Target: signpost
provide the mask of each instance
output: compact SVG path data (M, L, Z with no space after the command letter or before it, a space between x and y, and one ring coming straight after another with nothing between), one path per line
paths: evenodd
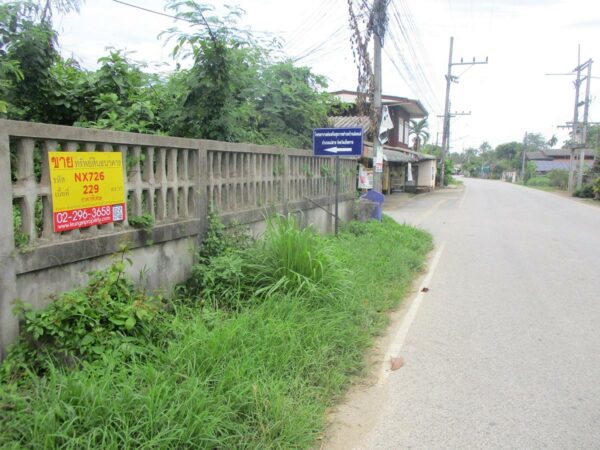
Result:
M118 152L49 152L49 161L52 197L54 233L125 220L125 196L122 154Z
M338 210L339 182L339 156L354 157L358 157L362 156L363 146L363 129L359 127L354 128L318 128L313 130L313 155L320 156L335 157L335 234L338 235L338 223L339 219Z

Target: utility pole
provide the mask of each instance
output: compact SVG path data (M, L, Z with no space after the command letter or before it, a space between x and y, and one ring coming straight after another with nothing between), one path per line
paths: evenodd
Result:
M458 77L452 75L452 66L459 65L465 65L488 64L488 58L484 61L476 61L474 57L472 62L464 62L462 58L461 58L460 62L453 62L453 37L450 37L450 42L448 64L448 70L446 76L446 92L444 114L442 146L442 156L440 178L440 186L444 187L445 169L445 162L449 147L450 121L451 116L450 111L450 90L452 82L458 82Z
M574 188L574 181L575 149L578 144L578 131L579 123L578 125L579 97L581 78L580 49L580 45L578 45L578 58L576 70L577 74L575 84L575 100L573 121L572 128L572 141L570 147L570 158L569 171L568 188L569 192L573 192Z
M573 121L558 128L571 128L571 141L569 145L570 155L568 186L568 191L572 193L575 187L579 188L582 186L585 163L585 149L587 145L587 128L589 124L589 113L591 73L592 59L589 59L583 63L581 63L580 45L578 47L577 67L569 74L546 74L549 75L567 75L576 74L575 87L575 99L573 117ZM580 90L582 82L586 81L585 101L580 102ZM577 179L575 181L576 161L576 150L579 150L579 167ZM584 105L584 114L583 123L579 123L579 108ZM586 76L582 78L582 71L587 70Z
M577 188L580 189L583 183L583 176L585 165L585 154L587 146L587 132L589 112L590 94L591 73L592 63L593 62L590 58L587 63L586 88L584 108L584 115L582 129L582 141L581 139L582 146L580 150L580 164L577 181Z
M528 136L528 132L525 132L525 135L523 141L522 159L521 174L521 179L524 184L525 181L525 166L526 156L527 146L526 148Z
M447 116L445 115L437 115L438 118L444 118L448 117L448 120L446 138L447 147L446 156L449 152L450 148L450 119L454 117L461 116L469 116L473 113L470 111L467 112L463 111L460 112L456 111L452 113L449 112ZM442 167L445 171L445 158L444 156L443 161L443 165ZM444 142L442 145L442 153L444 148ZM450 110L450 103L447 109ZM437 136L436 138L436 147L437 145ZM443 183L443 177L441 181Z
M374 63L373 67L374 87L374 91L373 104L375 117L374 144L374 158L373 185L375 191L382 192L383 147L380 138L379 131L381 126L382 110L382 102L381 98L382 92L382 48L386 29L387 19L386 13L389 0L374 0L373 4L374 22Z

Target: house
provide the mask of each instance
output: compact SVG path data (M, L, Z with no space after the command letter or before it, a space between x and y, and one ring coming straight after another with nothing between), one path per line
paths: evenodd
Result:
M419 101L402 97L387 95L382 95L382 105L387 106L393 127L387 131L387 141L383 146L384 161L383 176L383 193L390 193L395 190L403 190L416 192L432 190L435 185L437 166L437 159L433 156L418 152L411 148L409 142L409 122L413 119L419 119L427 117L428 113ZM335 127L363 127L366 138L361 164L372 169L372 160L374 155L371 124L369 118L358 113L356 106L358 93L354 91L343 90L330 93L343 103L350 106L343 116L330 117L331 125Z
M548 149L544 149L538 151L526 152L525 156L527 161L533 162L536 167L536 171L540 174L545 174L553 170L570 170L570 163L571 151L568 149L560 149L556 150ZM595 152L592 150L585 150L584 165L589 168L593 166L595 158ZM579 151L575 151L576 165L578 168Z

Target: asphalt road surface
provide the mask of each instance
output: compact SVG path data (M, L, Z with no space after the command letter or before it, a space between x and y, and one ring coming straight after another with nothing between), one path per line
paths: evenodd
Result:
M434 234L437 261L426 279L428 289L403 320L405 331L392 340L404 362L403 368L387 374L382 380L362 393L362 401L345 406L354 412L344 418L345 423L323 447L328 448L393 449L496 449L583 449L600 448L600 208L548 193L496 181L465 179L463 188L419 196L398 208L386 210L395 220L420 226Z

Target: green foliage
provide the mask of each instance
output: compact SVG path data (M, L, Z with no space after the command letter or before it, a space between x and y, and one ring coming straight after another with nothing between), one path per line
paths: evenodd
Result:
M409 125L409 135L414 136L414 149L418 151L421 147L421 144L425 145L430 137L429 131L427 130L428 126L427 117L418 121L416 120L410 120Z
M592 185L586 185L573 191L573 197L584 198L595 198L596 195L594 190L594 186Z
M346 276L352 287L329 302L299 300L294 297L273 297L235 314L175 304L164 320L153 320L148 325L161 329L155 334L161 338L145 341L143 357L129 358L126 362L106 352L101 359L69 368L50 364L43 378L23 377L18 384L0 384L0 448L312 448L324 429L326 411L343 393L349 382L365 368L364 352L386 323L386 311L395 306L407 291L416 270L422 267L425 254L431 247L431 236L385 218L382 222L352 225L359 235L343 231L338 238L327 238L335 258L351 272Z
M250 252L250 261L248 265L248 281L255 290L254 295L261 297L269 297L276 294L283 295L291 295L298 298L319 296L322 300L338 295L343 287L342 280L346 274L336 263L331 253L331 248L328 242L316 233L311 227L301 229L293 215L270 217L267 222L267 230L264 236Z
M35 310L21 302L17 304L15 311L22 317L21 336L18 342L12 346L0 373L6 380L28 370L38 373L46 372L54 364L73 366L84 360L88 361L97 359L108 353L124 356L129 356L143 352L144 341L149 338L151 331L150 324L161 311L161 302L159 298L149 296L134 286L124 273L126 260L123 250L120 259L105 270L90 273L88 286L80 290L74 290L63 294L42 310Z
M16 247L20 249L24 249L28 245L29 241L29 236L22 231L22 214L20 209L13 204L13 227L14 239Z
M520 157L524 148L523 144L514 141L512 142L506 143L498 145L495 150L495 155L497 159L510 161L517 164ZM515 168L514 163L511 168Z
M566 190L568 186L568 182L569 174L567 170L553 170L547 173L550 183L550 185L558 189Z
M252 244L253 240L246 227L238 223L233 223L226 227L221 221L217 213L211 208L208 214L208 226L198 254L198 259L201 264L208 264L212 258L223 255L234 250L244 250Z
M174 57L194 59L191 68L160 75L147 72L146 67L131 60L125 51L109 48L107 55L99 59L100 68L92 72L84 71L75 61L62 59L56 49L56 34L49 20L41 20L50 14L40 2L11 2L0 6L0 112L10 118L133 132L167 134L179 136L306 148L310 147L312 128L327 125L327 112L338 104L325 92L326 80L305 67L296 67L289 60L274 61L271 56L278 47L277 41L260 40L249 31L242 30L239 24L242 12L239 8L223 6L229 13L218 16L213 7L192 1L172 0L168 5L179 17L198 25L185 33L173 27L164 33L174 42ZM63 10L74 9L80 2L71 0L57 0L52 4Z
M596 199L600 199L600 177L598 177L594 182L592 186L593 186L593 191L595 195Z
M309 148L312 144L311 129L324 126L328 124L328 112L332 103L332 97L323 91L327 86L325 78L314 74L306 67L295 67L289 60L266 66L257 85L256 94L258 100L255 108L258 118L256 125L264 143L274 144L299 148Z
M152 215L148 213L144 213L139 216L128 216L128 224L135 228L142 229L147 232L153 231L154 223L154 219Z
M536 187L550 187L551 185L551 181L549 177L545 176L533 176L527 180L526 185Z

